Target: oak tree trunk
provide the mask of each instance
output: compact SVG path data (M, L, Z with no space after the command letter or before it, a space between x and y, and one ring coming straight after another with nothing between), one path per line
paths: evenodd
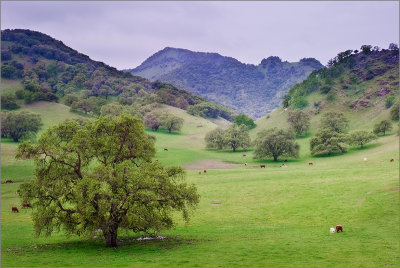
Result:
M104 236L106 240L106 246L109 247L117 247L117 230L112 229L107 232L109 233L105 233Z

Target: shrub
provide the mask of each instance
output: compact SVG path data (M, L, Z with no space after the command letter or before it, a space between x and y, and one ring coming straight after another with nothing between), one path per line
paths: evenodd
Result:
M386 132L391 131L393 127L391 122L388 120L383 120L378 123L374 125L374 127L373 132L378 135L382 133L385 137Z

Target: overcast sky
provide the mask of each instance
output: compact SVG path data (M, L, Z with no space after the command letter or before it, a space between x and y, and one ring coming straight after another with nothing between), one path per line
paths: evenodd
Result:
M246 2L234 1L215 2L207 1L202 2L134 1L70 2L66 1L56 2L23 1L17 2L1 1L1 29L13 29L20 28L40 31L49 35L95 60L102 61L119 69L133 68L139 65L151 55L167 46L206 52L216 52L222 55L233 57L245 63L259 64L262 59L271 56L278 56L282 59L291 62L307 57L314 57L324 64L338 53L347 49L359 49L362 44L376 45L386 49L391 42L399 43L399 1L394 1L314 2L278 2L264 1Z

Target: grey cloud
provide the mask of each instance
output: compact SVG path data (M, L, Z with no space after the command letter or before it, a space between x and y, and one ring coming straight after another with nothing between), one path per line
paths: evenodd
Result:
M242 1L226 2L140 1L61 2L37 1L14 2L2 1L1 28L27 28L40 31L62 41L69 46L88 55L93 59L102 61L119 69L135 67L154 53L166 46L179 47L198 51L217 52L223 55L234 57L243 62L257 64L264 58L273 55L280 56L283 60L296 61L304 57L315 57L324 64L339 52L348 49L358 49L363 43L387 47L390 42L398 42L399 36L399 2L366 1L348 2L296 2Z

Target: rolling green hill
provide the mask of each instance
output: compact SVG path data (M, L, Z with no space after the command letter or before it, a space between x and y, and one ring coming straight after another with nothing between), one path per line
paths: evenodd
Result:
M167 47L151 56L138 67L126 71L149 79L153 81L158 80L171 83L177 86L184 88L209 100L222 104L239 112L248 114L255 118L259 118L280 105L282 97L293 85L305 79L309 73L323 67L320 62L312 58L305 58L297 62L290 63L273 56L263 59L259 65L245 64L231 57L225 57L215 53L195 52L188 50Z
M362 129L367 130L372 130L374 124L381 120L390 118L390 110L395 103L399 101L399 50L374 50L366 53L362 52L352 53L329 67L312 72L307 79L291 88L284 98L283 106L276 109L268 115L256 121L258 127L254 132L266 127L281 126L288 127L287 116L289 110L302 109L311 115L311 127L310 134L314 133L318 126L321 115L328 111L342 111L350 121L350 130Z
M176 214L176 225L171 229L158 233L166 239L140 239L143 235L130 231L118 233L118 248L106 248L102 237L67 236L63 231L56 231L49 237L34 237L34 228L32 224L31 209L26 208L17 213L11 212L11 206L21 207L21 201L16 193L20 185L34 176L34 166L32 161L15 159L18 144L6 138L1 138L1 264L5 267L218 267L397 267L399 263L399 143L396 129L363 148L350 147L346 154L327 157L315 157L310 154L309 139L317 130L320 116L328 110L343 111L350 120L351 129L370 129L377 120L390 118L385 99L389 96L398 96L392 83L398 82L398 67L389 69L384 74L359 83L351 92L362 91L358 97L346 93L341 81L349 81L350 68L332 80L332 92L336 92L339 101L326 101L327 95L317 90L301 95L308 104L304 109L311 114L312 125L309 134L296 140L300 145L300 155L298 159L288 158L287 168L279 168L283 160L276 163L270 159L262 160L253 159L253 150L240 151L205 149L204 134L218 126L225 128L231 123L223 118L204 118L190 115L183 109L164 104L153 107L156 111L172 113L184 119L183 130L171 134L162 129L155 131L146 128L147 133L155 136L156 159L166 165L179 165L185 168L187 181L196 185L200 196L200 202L189 223L185 223ZM44 101L26 102L19 98L20 109L40 113L44 124L43 130L68 118L87 118L92 116L69 111L70 107L61 103ZM262 129L275 126L287 127L286 117L293 104L289 100L288 107L275 109L267 116L257 120L257 127L251 131L252 138ZM19 90L26 90L22 79L2 79L2 94L14 94ZM368 66L384 66L385 52L366 56L366 60L373 62L354 70L365 73ZM366 107L350 106L356 98L360 97L370 95L371 105ZM328 230L338 224L343 225L343 232L331 234ZM297 89L302 87L301 83L288 93L295 99ZM24 60L26 55L12 54L12 61L17 59ZM388 88L389 94L379 96L382 87ZM383 60L375 65L372 56ZM4 183L6 179L12 179L14 183ZM107 101L119 98L111 95ZM84 89L78 89L74 94L79 94ZM260 168L260 164L265 164L267 168ZM322 102L316 107L313 102ZM390 79L392 74L397 80Z
M152 103L160 103L187 109L197 104L205 103L214 107L217 112L214 117L221 116L232 121L232 112L223 107L208 103L204 98L194 95L187 91L166 83L157 82L153 83L146 79L120 71L101 62L97 62L65 45L62 42L40 32L17 29L15 30L2 30L1 35L1 66L3 97L2 102L2 108L14 107L9 103L14 103L16 98L27 104L40 101L60 102L86 114L99 115L101 105L115 101L127 106L134 106L135 110Z

